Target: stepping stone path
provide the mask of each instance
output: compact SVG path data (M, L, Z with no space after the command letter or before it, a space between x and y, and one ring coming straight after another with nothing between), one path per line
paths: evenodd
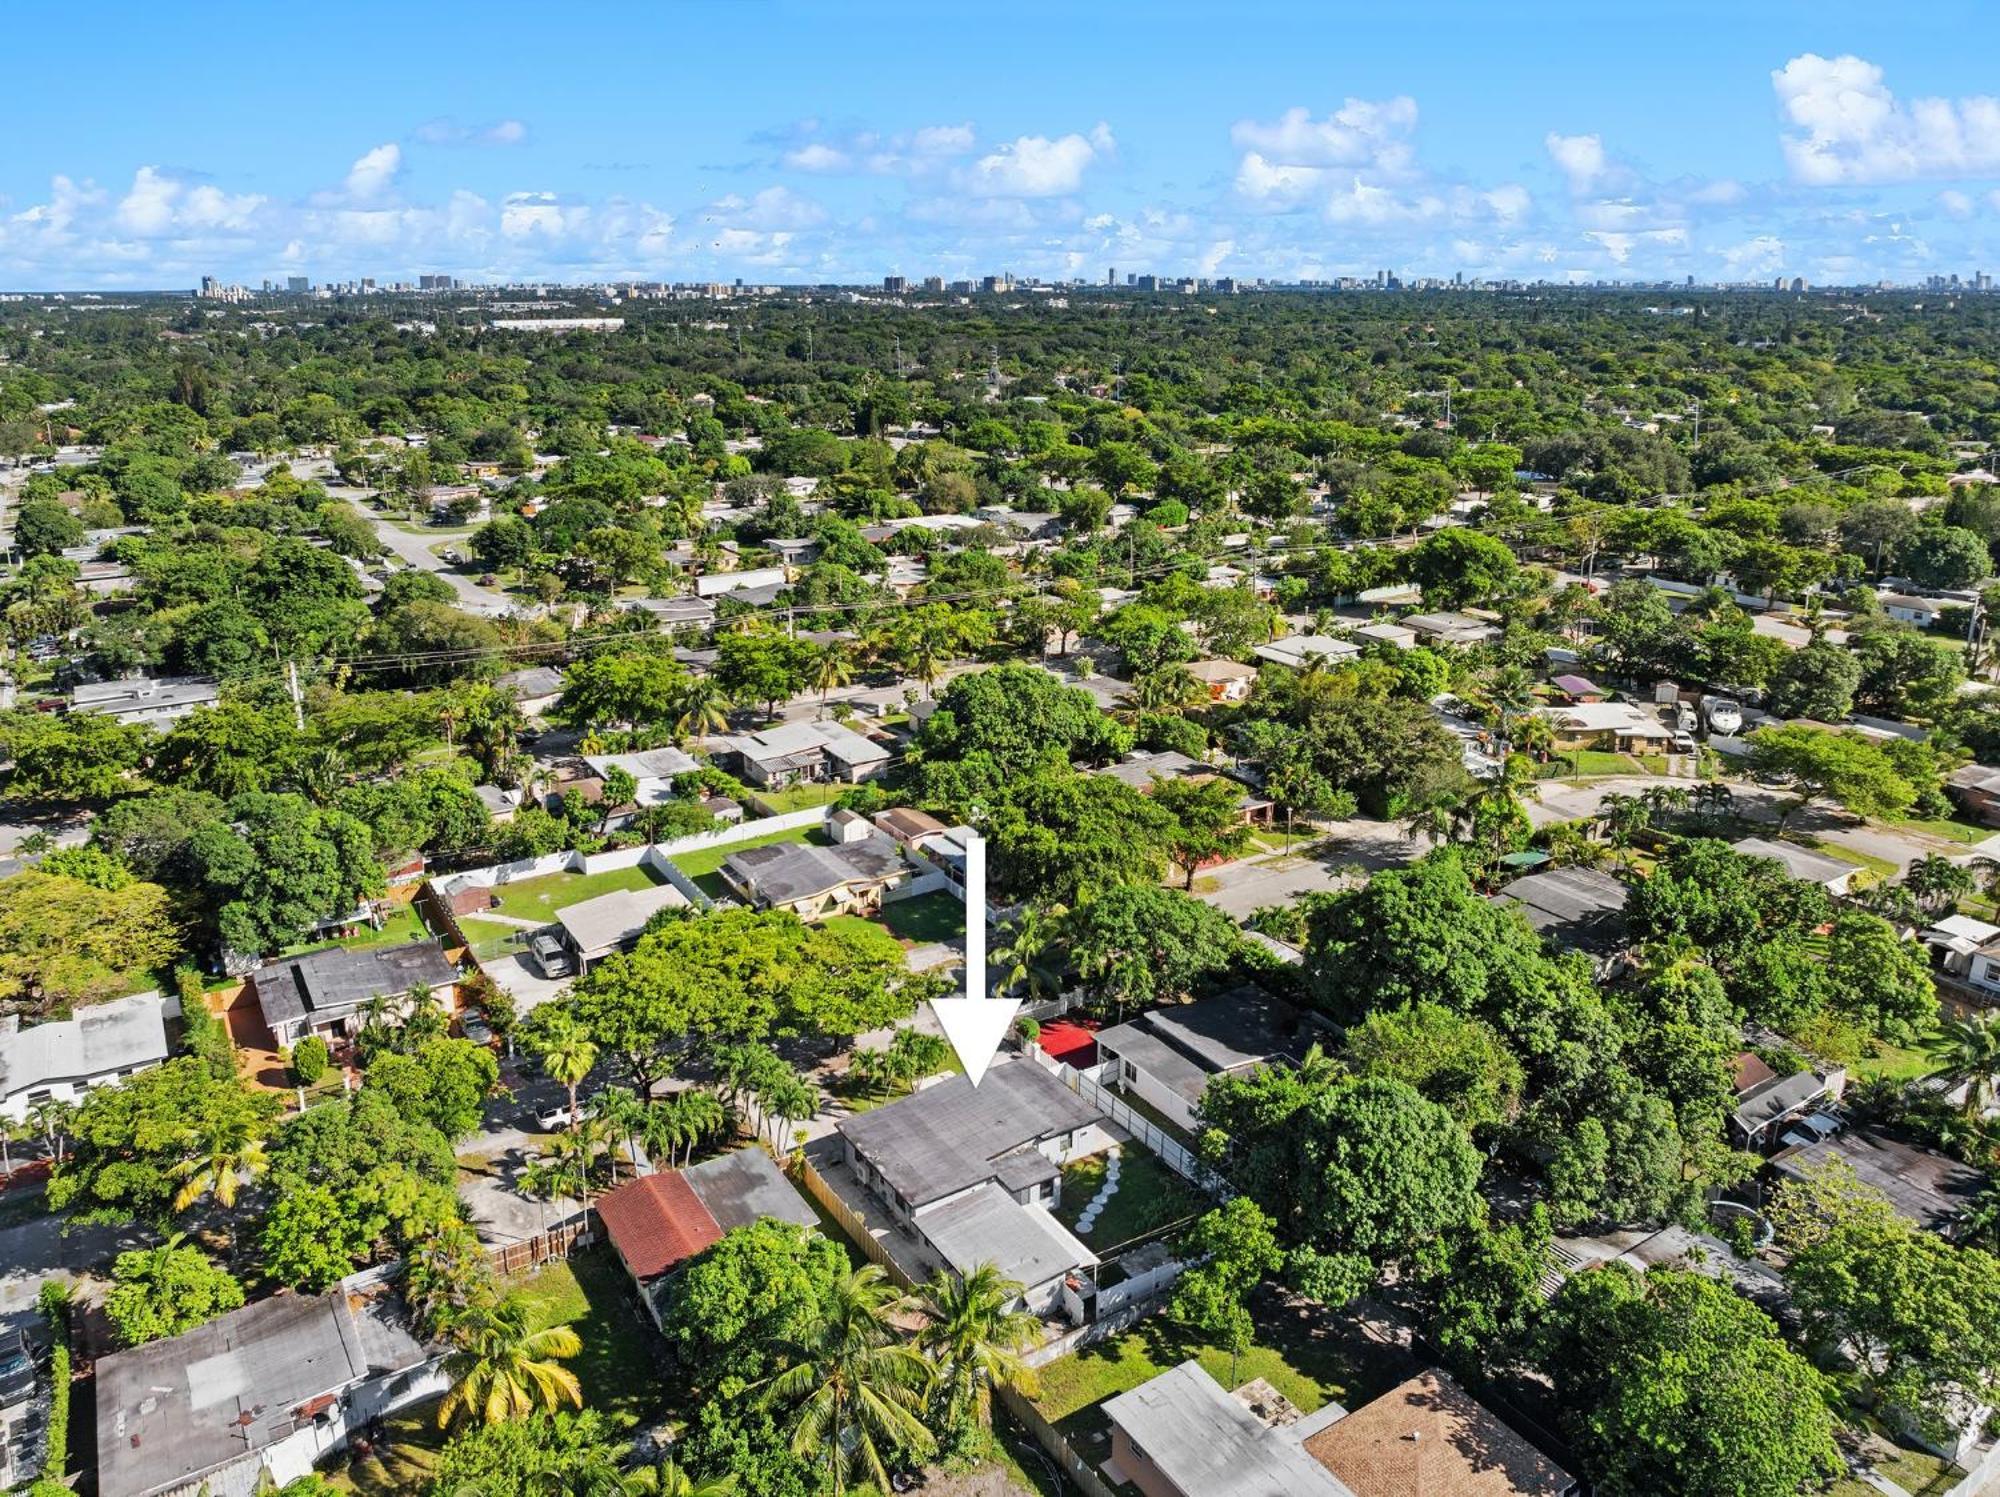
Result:
M1104 1178L1098 1190L1080 1214L1076 1226L1078 1234L1087 1234L1092 1231L1098 1216L1108 1202L1118 1191L1120 1178L1121 1158L1119 1147L1113 1144L1106 1152L1106 1164Z

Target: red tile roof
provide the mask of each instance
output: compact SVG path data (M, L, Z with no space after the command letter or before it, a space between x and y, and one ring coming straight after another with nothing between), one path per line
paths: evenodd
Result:
M667 1271L721 1239L723 1230L678 1171L641 1177L608 1193L597 1202L598 1213L620 1257L637 1280L649 1279Z

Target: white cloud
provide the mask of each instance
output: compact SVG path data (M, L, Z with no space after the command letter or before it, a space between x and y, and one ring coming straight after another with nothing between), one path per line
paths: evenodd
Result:
M352 200L366 202L383 194L392 186L401 166L401 147L391 141L366 152L353 163L344 180L345 191Z
M1293 107L1270 123L1242 119L1232 126L1231 139L1238 148L1283 167L1367 166L1386 173L1406 170L1414 154L1410 138L1418 120L1418 108L1412 97L1399 96L1379 102L1351 98L1324 120L1315 120L1304 106Z
M1608 162L1601 137L1595 134L1566 135L1551 131L1545 136L1544 145L1550 157L1568 180L1571 190L1579 195L1591 191L1606 174Z
M783 158L784 164L796 170L819 173L843 173L853 169L853 160L847 153L821 142L814 141L788 153Z
M1971 197L1965 193L1951 188L1938 193L1936 200L1940 209L1950 217L1957 219L1967 219L1973 214L1975 206Z
M1830 58L1806 52L1771 74L1782 112L1792 129L1780 141L1793 178L1810 185L1864 184L1985 175L2000 172L2000 99L1982 94L1961 99L1925 98L1902 101L1886 86L1882 68L1852 54Z
M1213 276L1224 262L1234 253L1236 247L1234 239L1220 239L1209 245L1198 262L1197 273L1204 277Z
M706 211L708 218L739 227L763 231L790 231L817 226L826 220L826 211L819 203L799 195L782 186L773 186L761 190L748 199L736 194L730 194L710 204Z
M526 141L529 131L521 120L510 118L483 124L465 124L444 116L421 123L412 133L414 138L421 143L436 146L514 146Z
M973 164L966 178L967 189L985 197L1030 198L1071 194L1080 189L1086 169L1115 151L1115 141L1107 124L1099 123L1088 136L1072 133L1053 139L1043 136L1024 136L996 148Z
M810 120L794 125L789 133L798 143L780 155L780 163L789 169L822 175L916 176L938 171L955 158L971 153L976 144L975 133L970 123L925 126L908 133L884 134L871 130L825 133L818 121Z
M180 184L151 166L141 166L135 174L131 189L119 204L116 216L117 225L126 232L144 236L162 234L173 226L173 202L180 192Z
M1723 249L1721 257L1727 272L1736 277L1773 273L1785 267L1786 259L1786 246L1783 240L1775 235L1764 234Z

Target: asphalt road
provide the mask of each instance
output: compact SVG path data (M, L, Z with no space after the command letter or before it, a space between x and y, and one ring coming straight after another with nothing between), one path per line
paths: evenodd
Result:
M1358 865L1371 872L1407 864L1423 854L1424 845L1407 837L1398 825L1359 818L1336 826L1322 844L1311 854L1281 854L1258 861L1226 865L1203 876L1214 884L1205 889L1198 878L1199 897L1240 921L1260 907L1291 904L1304 894L1334 890L1348 882L1347 871Z
M387 517L368 509L362 501L368 496L365 490L336 490L337 496L353 500L356 506L373 524L379 538L387 548L406 563L441 577L457 594L458 606L470 612L496 618L516 610L516 601L499 592L482 587L462 572L451 567L429 549L442 536L414 533L402 528Z

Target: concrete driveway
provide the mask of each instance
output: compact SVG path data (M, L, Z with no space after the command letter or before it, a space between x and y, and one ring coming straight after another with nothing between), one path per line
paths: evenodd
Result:
M567 1093L560 1085L514 1061L503 1063L503 1081L512 1093L489 1101L480 1132L457 1148L459 1162L458 1195L482 1242L491 1248L525 1240L580 1210L580 1202L567 1197L544 1201L525 1196L516 1188L520 1169L543 1151L548 1138L535 1123L536 1115L566 1103Z
M70 1282L107 1273L113 1259L122 1250L150 1245L158 1239L138 1227L76 1227L65 1235L60 1218L40 1214L0 1230L0 1340L8 1340L37 1318L36 1302L42 1283L55 1279Z
M553 980L545 977L529 962L511 955L481 961L479 965L484 972L513 997L518 1015L524 1017L535 1008L557 996L568 984L571 979Z

